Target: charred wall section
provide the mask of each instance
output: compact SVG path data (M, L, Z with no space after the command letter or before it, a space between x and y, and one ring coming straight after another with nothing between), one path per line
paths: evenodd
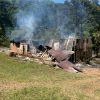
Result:
M89 63L90 59L91 61L92 55L92 41L89 37L88 39L76 39L76 43L74 43L73 50L75 52L71 57L70 59L71 61L76 63L77 62L84 62Z

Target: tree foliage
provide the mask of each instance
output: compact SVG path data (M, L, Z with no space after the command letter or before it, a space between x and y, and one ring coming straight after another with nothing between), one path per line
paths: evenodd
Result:
M55 3L51 2L50 5L48 2L52 1L50 0L46 2L48 4L48 8L46 9L45 10L46 13L43 15L42 20L38 22L38 27L36 27L35 36L37 38L41 38L44 36L49 38L50 34L52 39L53 34L56 38L63 37L64 35L75 34L76 32L76 36L83 37L83 36L87 36L91 35L95 39L95 43L97 44L99 43L100 31L100 5L98 4L98 0L69 0L71 1L65 0L65 4ZM0 43L4 40L6 36L6 32L10 31L15 28L14 27L16 23L16 20L14 16L15 12L20 10L21 9L25 10L31 7L34 12L34 7L32 4L28 3L26 4L22 7L17 7L17 5L22 3L22 0L0 0ZM43 33L42 37L41 34L41 33ZM38 32L38 36L37 34ZM98 35L98 39L97 37ZM51 11L53 12L50 12Z
M13 16L12 16L14 12L15 8L9 1L4 0L0 0L0 45L6 45L8 41L8 38L6 36L6 30L13 27L13 22L14 24L13 20ZM7 42L6 43L6 41L7 41Z

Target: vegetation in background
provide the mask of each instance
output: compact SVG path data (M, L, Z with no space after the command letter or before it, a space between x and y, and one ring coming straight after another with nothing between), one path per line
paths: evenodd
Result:
M98 0L71 0L70 2L67 0L65 0L65 3L63 4L51 2L49 5L50 0L47 1L49 2L45 2L48 4L48 9L50 9L51 12L48 12L49 10L45 10L46 14L44 14L42 19L39 23L38 21L38 27L36 27L36 29L34 33L34 38L43 39L44 37L46 38L50 38L50 35L52 39L54 37L56 38L63 37L63 35L77 34L75 35L81 37L85 37L92 36L92 37L95 41L94 46L97 51L99 51L100 47L98 47L99 43L100 33L100 5L98 4ZM30 3L22 7L18 7L18 4L21 4L22 1L20 0L0 0L0 45L7 46L8 44L9 37L14 29L16 25L16 19L14 16L15 13L22 9L25 10L32 6ZM32 10L34 10L34 5L33 8ZM51 13L52 13L52 17L51 14ZM49 18L50 17L52 18ZM98 56L98 53L97 54Z
M0 0L0 46L8 46L9 44L9 39L6 34L6 33L10 33L12 29L13 27L14 29L14 20L13 15L15 11L15 7L14 6L10 1L11 0Z

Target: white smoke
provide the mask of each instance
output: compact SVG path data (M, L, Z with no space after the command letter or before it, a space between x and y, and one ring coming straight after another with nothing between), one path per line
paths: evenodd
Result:
M14 39L19 39L20 38L22 40L32 40L33 34L34 30L35 32L36 24L35 20L36 22L36 20L33 14L27 13L28 14L24 13L26 12L20 11L16 14L17 21L16 24L16 28L13 32L15 36L14 35Z
M10 38L16 40L14 41L19 41L24 40L31 41L35 38L41 39L43 36L46 39L51 38L49 37L54 38L60 34L60 38L64 38L74 32L75 26L79 31L79 27L78 29L77 26L74 25L69 13L71 13L71 9L70 11L64 4L58 5L54 3L56 1L54 0L18 0L20 1L16 2L16 6L18 9L18 10L15 15L16 23L15 29L13 30ZM59 6L63 6L63 11L61 10ZM80 14L82 10L79 9L79 14ZM72 0L65 0L69 2ZM43 23L43 26L41 26L41 23ZM80 16L83 16L84 18L84 14ZM83 7L82 9L84 9ZM56 36L53 36L54 35Z
M51 13L48 8L48 4L52 3L52 0L22 0L24 1L20 0L18 1L20 2L16 3L17 8L19 9L15 15L16 23L15 29L13 30L10 38L16 40L14 41L27 40L31 40L29 41L33 40L34 36L34 32L36 35L35 31L36 33L36 28L37 28L39 23L41 22L43 18L46 14L47 9L49 13ZM51 18L50 16L49 20Z

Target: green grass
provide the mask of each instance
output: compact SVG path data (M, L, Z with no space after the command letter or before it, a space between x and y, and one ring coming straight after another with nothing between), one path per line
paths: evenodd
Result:
M66 72L61 69L56 69L53 67L52 67L45 65L41 65L34 62L26 62L18 60L15 59L17 58L12 58L4 54L0 54L0 100L99 100L100 92L100 80L99 76L88 76L84 74L80 73L70 73Z
M1 99L0 100L4 99L5 100L69 100L70 98L69 97L65 97L64 95L60 93L60 89L56 88L52 89L54 88L39 87L32 87L30 88L25 88L21 90L17 91L13 91L12 93L12 91L7 94L6 92L6 94L2 94L1 97Z

